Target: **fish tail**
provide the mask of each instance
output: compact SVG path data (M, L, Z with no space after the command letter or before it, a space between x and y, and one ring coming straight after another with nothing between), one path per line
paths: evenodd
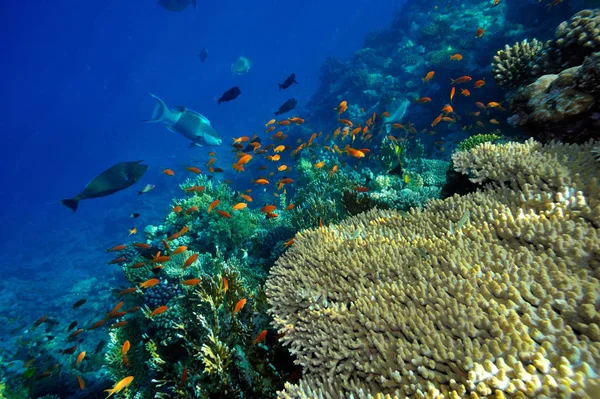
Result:
M115 390L113 389L108 389L104 391L109 393L109 395L105 398L107 399L112 396L115 392Z
M158 97L151 93L147 93L156 100L156 104L151 118L144 121L147 122L159 122L169 120L170 111L167 107L165 103Z
M74 213L77 210L79 202L79 197L74 197L76 198L63 199L60 201L62 205L63 205L69 209Z

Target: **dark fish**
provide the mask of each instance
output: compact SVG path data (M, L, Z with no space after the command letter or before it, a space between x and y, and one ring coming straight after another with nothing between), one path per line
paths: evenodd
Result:
M105 340L101 340L97 345L97 346L94 353L97 354L102 351L105 347L107 343L107 341Z
M62 350L62 353L65 354L73 354L78 347L78 344L75 345L69 348Z
M137 218L141 215L138 213L132 213L130 216L133 218Z
M79 300L73 304L72 308L75 309L81 306L87 302L87 299L85 298Z
M199 56L202 62L204 63L206 60L208 56L208 52L206 48L203 48L199 54Z
M70 331L71 330L78 325L78 321L73 321L73 323L72 321L68 327L67 331Z
M160 5L167 10L172 11L182 11L186 8L191 4L196 8L197 4L197 0L158 0L158 4Z
M83 191L73 198L60 200L62 204L74 212L76 211L80 200L96 198L107 196L129 187L138 181L144 174L149 166L141 165L142 160L133 162L122 162L115 165L106 170L96 177L85 187Z
M234 87L228 90L220 97L217 104L221 104L221 102L225 102L234 100L235 99L241 94L241 90L236 86L234 86Z
M254 147L249 144L243 149L243 153L244 152L248 153L254 151ZM261 139L257 137L257 138L254 139L249 142L251 143L255 143L253 142L261 143Z
M44 315L34 322L33 327L31 328L35 329L38 326L44 322L48 319L48 316L46 315Z
M286 89L295 83L298 84L298 83L295 79L295 75L293 72L291 75L287 77L285 81L283 83L279 83L279 90Z
M294 109L297 104L297 103L296 99L292 98L288 100L279 108L279 110L274 113L274 115L278 115L286 113Z

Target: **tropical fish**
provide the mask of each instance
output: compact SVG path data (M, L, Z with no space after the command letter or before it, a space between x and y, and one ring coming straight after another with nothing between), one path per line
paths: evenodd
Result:
M85 388L85 383L83 379L79 376L75 376L78 383L79 388L82 392Z
M75 365L79 365L83 360L85 357L86 353L87 352L83 351L81 352L80 352L76 359Z
M231 66L231 71L233 75L240 75L249 72L252 62L251 60L243 56L240 56Z
M94 178L91 182L87 184L83 191L73 198L63 199L59 202L74 212L76 211L80 200L104 197L125 189L129 187L141 179L148 167L147 165L141 165L142 160L131 162L122 162L115 165L106 170Z
M195 174L201 174L201 170L199 168L191 166L186 166L186 170L187 170Z
M218 100L218 101L219 106L222 102L226 102L231 101L237 98L241 93L241 91L238 86L234 86L234 87L230 89L223 93L221 97Z
M455 54L451 56L450 55L450 60L456 61L460 61L464 58L463 57L461 54L457 53L458 54Z
M260 342L265 339L265 338L267 334L267 330L266 329L262 331L258 335L253 342L254 345L258 344Z
M197 0L158 0L158 4L167 10L172 11L182 11L186 8L191 4L196 8L197 6Z
M75 302L72 306L73 309L75 309L81 306L87 302L87 301L86 297Z
M193 254L186 260L182 266L182 267L184 270L188 267L195 263L198 258L199 255L197 254Z
M297 100L293 98L292 98L290 99L289 99L283 104L279 107L278 111L275 112L274 115L280 115L288 112L295 108L297 104ZM289 120L288 123L289 125Z
M162 314L168 310L168 307L164 305L162 306L160 306L155 309L150 313L149 317L151 317Z
M236 304L234 308L233 313L234 314L240 311L245 305L247 301L245 298L240 300L239 300Z
M105 390L105 392L108 392L109 394L106 399L107 399L115 393L117 393L121 391L127 387L131 384L134 378L133 376L128 376L116 383L112 389Z
M224 277L222 278L223 288L224 293L225 295L228 289L228 282L227 278Z
M128 230L129 234L129 235L133 235L137 234L137 228L134 226L133 228Z
M424 83L430 80L434 77L435 73L434 71L429 71L423 79L422 78L423 83Z
M140 288L147 288L155 286L159 284L160 282L160 280L154 278L145 281L139 284Z
M150 93L148 93L157 103L154 109L152 117L145 122L163 122L169 130L182 135L189 140L195 145L200 146L204 145L213 146L221 145L222 141L218 133L212 127L209 120L204 116L192 110L182 107L176 107L170 110L160 98Z
M208 56L208 52L206 48L203 48L199 54L199 57L203 64L206 60Z
M451 79L451 83L452 85L456 84L465 83L470 81L473 79L469 76L462 76L456 79Z
M232 210L239 210L243 209L247 207L247 204L243 202L241 202L232 206Z
M155 188L155 185L151 184L146 184L142 190L138 191L138 195L141 195L147 193L151 191Z
M476 31L475 36L476 38L480 38L485 34L485 30L483 28L479 27Z
M207 213L210 213L220 202L220 200L216 199L218 200L214 200L209 206L207 210Z
M295 83L298 84L298 83L295 79L295 74L293 73L287 77L283 83L278 83L279 85L279 90L286 89Z

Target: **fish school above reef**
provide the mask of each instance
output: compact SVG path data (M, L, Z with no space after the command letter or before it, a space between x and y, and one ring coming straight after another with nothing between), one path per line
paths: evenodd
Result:
M71 311L96 307L85 320L73 321L70 312L40 317L26 333L3 377L0 394L9 397L99 397L101 391L118 398L428 398L600 398L600 143L598 117L600 62L599 10L573 9L563 1L524 2L519 6L507 1L456 3L427 0L405 4L389 28L370 34L351 60L326 59L321 70L321 85L301 115L294 114L297 101L291 97L256 134L233 138L234 163L226 163L222 154L210 146L205 164L162 169L162 178L181 189L162 221L126 229L133 240L110 247L107 262L119 268L127 282L110 293L110 305L78 301ZM203 115L184 108L170 109L155 95L154 118L196 144L220 145L220 138ZM549 16L534 26L527 26L521 14L534 10ZM67 332L47 340L49 323L56 323ZM293 90L297 78L294 73L278 84L280 89ZM232 73L248 73L251 63L238 59ZM225 92L220 102L232 100L241 93L236 87ZM160 2L175 12L191 2ZM89 186L77 198L86 199ZM141 189L149 197L156 191Z

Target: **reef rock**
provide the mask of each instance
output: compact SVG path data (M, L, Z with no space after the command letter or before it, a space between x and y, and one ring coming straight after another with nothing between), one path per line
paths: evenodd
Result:
M582 65L566 69L558 74L543 75L533 83L518 90L511 100L511 108L515 114L508 120L512 125L521 127L534 137L541 141L557 140L581 143L591 138L598 138L600 130L600 53L594 53L586 59Z

